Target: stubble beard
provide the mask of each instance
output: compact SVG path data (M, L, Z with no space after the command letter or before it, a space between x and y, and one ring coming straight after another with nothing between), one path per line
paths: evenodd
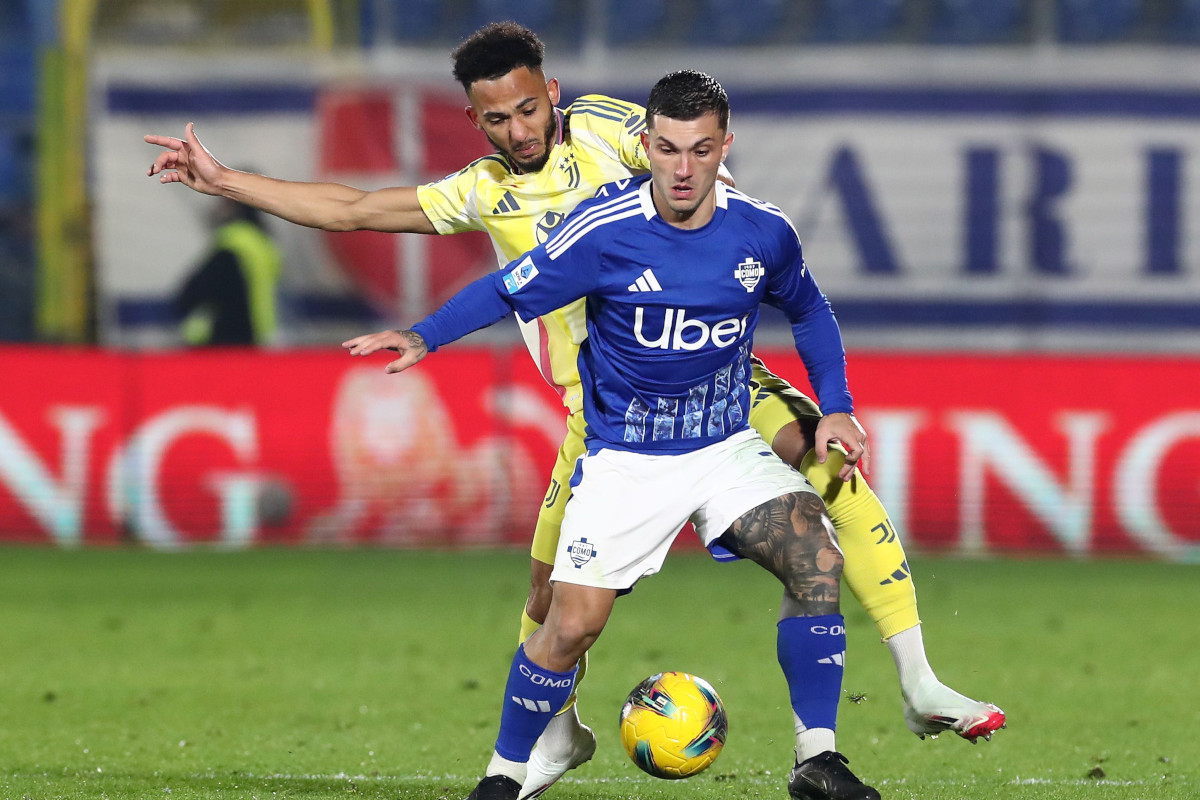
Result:
M531 161L522 161L511 152L497 143L494 139L488 136L489 141L497 152L505 156L507 160L524 174L540 172L548 162L554 141L557 137L557 114L553 109L549 120L543 132L543 143L544 149L541 155Z

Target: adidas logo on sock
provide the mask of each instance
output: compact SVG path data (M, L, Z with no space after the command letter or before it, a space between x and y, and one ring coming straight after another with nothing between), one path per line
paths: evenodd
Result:
M632 284L628 285L628 291L633 292L653 292L662 291L662 287L657 280L651 269L646 269L640 277Z
M511 700L531 711L545 713L550 713L552 709L549 703L544 700L534 700L512 696Z
M818 663L844 666L845 650L840 653L838 653L826 658L819 659Z

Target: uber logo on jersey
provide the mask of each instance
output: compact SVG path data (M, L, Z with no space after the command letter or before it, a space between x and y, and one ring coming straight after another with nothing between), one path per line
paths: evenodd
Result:
M722 348L734 344L745 333L748 315L738 318L725 319L711 325L701 320L687 319L685 309L665 309L661 330L654 339L648 339L643 333L645 310L641 306L635 308L634 333L638 342L648 348L695 351L701 348L710 341L715 347Z
M759 282L761 277L765 274L765 269L761 263L748 257L744 261L740 262L734 272L734 275L743 286L747 292L752 292Z

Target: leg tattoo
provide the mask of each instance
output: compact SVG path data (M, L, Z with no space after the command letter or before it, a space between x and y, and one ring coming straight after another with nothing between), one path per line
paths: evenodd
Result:
M796 602L800 615L811 616L838 613L839 592L843 561L834 530L820 498L808 492L798 492L778 497L754 508L735 521L720 539L721 544L736 554L760 565L776 576L784 584L785 596Z

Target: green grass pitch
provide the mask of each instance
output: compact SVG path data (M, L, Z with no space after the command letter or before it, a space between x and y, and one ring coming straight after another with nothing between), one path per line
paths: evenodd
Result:
M0 798L461 798L472 788L489 756L527 580L527 556L514 552L429 553L386 550L155 553L128 549L74 551L0 548ZM1196 566L1129 561L1019 560L977 561L914 557L927 647L940 678L957 689L1002 705L1011 723L990 742L973 746L951 735L923 743L904 728L891 658L853 597L843 601L851 634L838 740L856 772L888 798L1115 799L1200 797L1200 575ZM546 798L784 798L792 741L790 710L773 651L778 589L750 563L717 566L701 554L683 553L618 604L582 689L582 717L598 731L598 756L547 792ZM666 668L693 672L709 679L723 696L731 722L728 744L713 768L686 782L657 781L638 772L620 748L615 724L623 696L644 676Z

